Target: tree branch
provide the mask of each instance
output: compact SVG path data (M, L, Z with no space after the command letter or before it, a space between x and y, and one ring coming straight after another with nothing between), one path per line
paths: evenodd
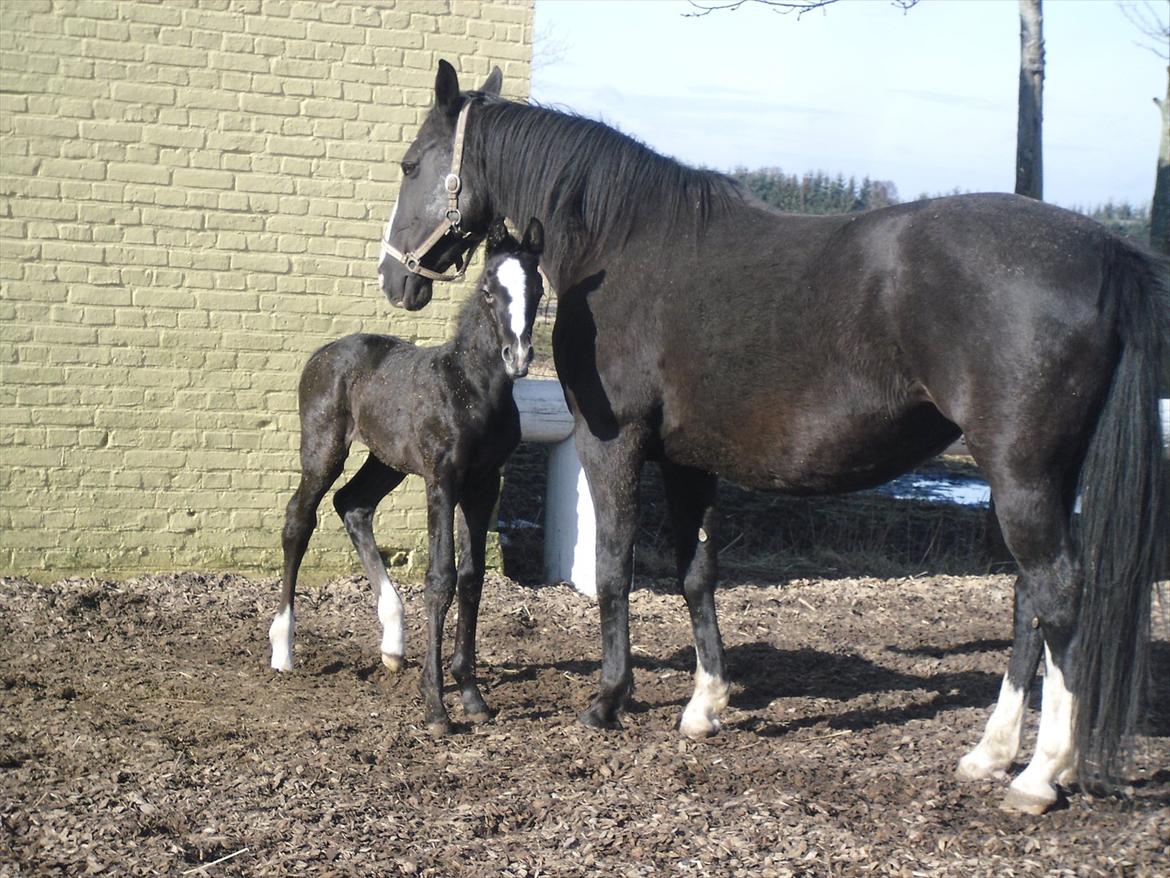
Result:
M684 17L702 17L717 11L734 11L748 3L758 3L768 7L774 12L781 14L796 13L797 18L811 11L822 9L841 1L839 0L720 0L690 0L690 5L697 10L691 13L683 13ZM889 4L898 8L905 12L918 4L919 0L889 0Z
M1135 40L1135 44L1153 53L1164 60L1170 60L1170 17L1164 19L1149 0L1142 0L1142 3L1130 2L1118 2L1117 6L1125 17L1142 35L1143 40Z

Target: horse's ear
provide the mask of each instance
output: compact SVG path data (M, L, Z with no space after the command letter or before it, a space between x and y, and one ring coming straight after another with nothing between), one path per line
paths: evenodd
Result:
M492 70L479 90L486 95L499 96L501 91L502 83L502 70L496 65Z
M495 219L490 225L486 237L486 252L491 253L501 248L510 238L504 218Z
M532 217L524 234L522 243L522 247L526 250L535 255L540 255L544 248L544 231L542 223L536 217Z
M451 115L457 114L461 104L461 97L457 72L446 60L440 60L435 81L435 106L444 108Z

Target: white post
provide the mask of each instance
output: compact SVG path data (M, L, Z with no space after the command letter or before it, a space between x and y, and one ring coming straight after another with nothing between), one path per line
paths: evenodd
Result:
M596 597L595 565L595 549L596 537L594 508L587 481L576 450L574 440L571 436L553 447L550 455L547 475L544 532L544 577L549 582L570 581L580 593Z
M515 383L514 398L520 412L523 441L552 444L546 483L544 527L544 578L550 582L569 581L582 594L596 597L595 566L595 517L591 494L572 439L573 419L567 407L559 382L554 379L523 379Z
M1170 398L1164 398L1159 401L1159 409L1165 455L1170 460Z

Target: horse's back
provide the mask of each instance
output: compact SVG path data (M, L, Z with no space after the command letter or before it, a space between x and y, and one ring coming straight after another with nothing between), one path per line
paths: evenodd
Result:
M1107 254L1116 241L1102 226L1076 214L1016 196L968 195L918 202L849 217L772 216L776 240L787 243L782 255L733 253L749 282L708 295L729 264L709 257L714 269L690 268L701 282L674 286L670 307L659 311L661 419L665 453L674 460L722 472L741 483L803 493L854 489L889 477L938 451L960 432L1021 409L1033 425L1046 417L1082 422L1107 383L1114 335L1107 304L1100 301Z

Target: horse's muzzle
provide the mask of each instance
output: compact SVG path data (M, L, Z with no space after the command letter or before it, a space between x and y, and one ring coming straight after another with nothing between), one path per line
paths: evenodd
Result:
M433 284L431 280L399 269L380 272L381 289L386 297L393 306L410 311L416 311L427 305L432 298Z

